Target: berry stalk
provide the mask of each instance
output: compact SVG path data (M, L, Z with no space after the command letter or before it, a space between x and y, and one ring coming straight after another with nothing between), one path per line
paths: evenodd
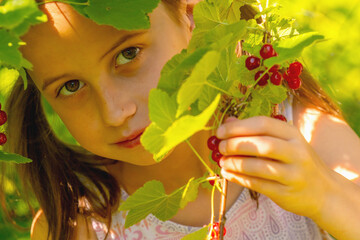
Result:
M222 179L222 193L220 206L219 219L220 231L219 229L220 240L223 240L224 234L224 227L226 220L225 214L226 206L226 202L227 192L228 182L226 179Z

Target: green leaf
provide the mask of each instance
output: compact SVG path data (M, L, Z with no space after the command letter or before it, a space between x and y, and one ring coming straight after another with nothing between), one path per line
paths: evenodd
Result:
M241 19L241 15L240 6L241 8L244 4L243 2L236 0L234 0L231 4L231 5L228 9L226 14L226 18L227 22L231 24L232 23L239 21Z
M119 210L129 210L125 222L125 229L137 223L143 219L151 213L159 219L165 221L169 219L175 215L179 209L179 207L182 195L182 191L176 190L172 193L168 195L165 192L163 184L156 180L145 183L143 187L139 188L133 195L129 196L127 200L122 204L120 206Z
M5 64L15 68L18 69L22 66L22 56L19 50L18 51L19 46L18 42L21 42L20 38L16 36L7 30L5 29L0 29L0 65Z
M19 164L28 163L32 162L32 160L30 159L17 154L9 153L5 152L0 150L0 161L9 162L11 162Z
M119 210L123 211L125 210L129 210L125 222L125 227L127 228L143 219L151 213L159 219L165 221L174 216L180 208L184 208L188 202L193 201L197 198L199 183L204 178L195 179L191 178L186 185L176 190L170 194L166 194L163 184L160 181L154 180L145 183L143 187L139 188L135 193L128 197L126 201L120 205Z
M86 12L85 10L88 5L88 0L72 0L71 2L75 4L70 4L77 12L86 17L89 18L89 17Z
M246 86L250 86L254 84L255 82L255 74L258 70L259 69L255 69L250 71L247 69L245 64L246 60L249 56L245 55L244 55L240 57L238 62L234 65L233 66L233 70L234 68L233 74L235 74L234 78L237 77L240 81L241 85Z
M148 29L150 27L150 23L149 18L147 14L152 12L159 4L160 0L136 0L126 1L106 0L108 1L100 0L89 0L89 6L85 7L84 11L92 20L101 25L102 24L110 25L120 30Z
M42 12L38 9L34 12L25 19L24 20L21 24L17 25L12 31L16 34L20 36L23 35L29 30L30 26L45 22L47 22L47 15Z
M262 16L263 15L269 14L270 13L274 11L274 10L278 10L279 9L279 5L277 6L272 6L265 9L261 12L257 13L254 18L255 19L256 19Z
M240 99L239 98L245 97L244 96L240 91L239 87L240 83L241 82L237 80L233 80L232 82L232 86L230 87L228 91L231 95L232 97Z
M281 86L276 86L272 84L267 84L267 85L261 88L258 92L259 95L266 99L273 104L279 104L283 102L287 97L287 90L285 87Z
M156 123L152 122L146 129L142 135L140 140L145 149L154 154L154 159L157 161L161 160L160 156L162 156L167 153L167 152L172 149L167 149L163 151L161 151L164 146L166 146L166 141L164 135L165 131L159 127ZM162 155L157 153L162 152Z
M220 15L221 9L218 8L221 3L228 0L220 1L209 0L205 1L202 1L196 4L193 13L193 18L196 26L192 34L192 38L188 46L188 51L193 51L198 48L202 46L204 35L209 31L213 29L220 24L225 24L225 22L222 22Z
M200 48L190 54L184 49L180 54L175 55L169 62L167 62L162 71L160 79L157 88L161 89L165 91L170 95L171 95L178 91L182 82L189 76L196 63L208 52L210 48Z
M202 240L206 239L209 229L208 231L208 227L203 227L205 228L202 228L192 233L187 235L180 240Z
M190 76L185 81L183 85L181 86L177 96L177 101L179 106L177 110L176 116L178 117L185 111L189 108L191 104L197 100L201 93L204 86L206 85L208 76L212 73L217 66L220 60L220 56L219 52L215 51L211 51L206 53L200 61L196 65Z
M184 208L188 203L189 202L196 200L196 199L198 195L198 189L200 184L199 180L194 180L194 178L191 178L186 185L182 193L182 197L180 203L180 208Z
M293 59L300 57L303 50L305 48L309 46L315 42L324 39L324 36L319 34L315 32L311 32L303 34L294 37L279 41L278 44L274 45L274 47L279 56L277 57L270 58L265 60L264 63L265 66L270 67L276 64L280 64L280 65L288 60Z
M27 88L28 81L26 73L24 68L20 68L19 73L24 83L24 90L28 89Z
M204 87L200 95L198 103L198 110L201 111L207 108L213 101L217 95L219 91L213 88L208 86L204 86Z
M4 97L8 95L13 86L13 85L18 78L19 76L19 72L15 69L11 68L3 67L0 66L0 96Z
M259 94L255 91L252 95L252 99L250 103L245 109L241 116L241 119L246 118L248 118L256 116L269 116L271 112L271 105L268 99L264 98L263 97L263 96Z
M163 130L166 130L176 119L175 115L176 115L177 106L176 99L174 98L170 98L167 93L159 89L153 89L150 91L149 98L149 112L150 120L155 123Z
M197 132L203 129L215 111L219 103L220 99L220 94L219 94L210 105L200 114L196 116L188 116L190 115L183 116L175 121L166 131L163 130L154 123L149 126L141 136L141 142L145 149L154 154L154 159L159 161L159 156L163 156L172 149L180 143L184 141L190 137Z
M6 1L6 3L2 6L0 6L0 28L12 29L16 27L22 23L30 16L35 12L38 12L39 10L35 1L36 0L12 0L10 1Z
M247 22L244 20L240 20L232 24L221 24L212 29L207 31L199 37L195 37L196 45L194 42L193 46L204 46L213 44L219 42L216 46L221 50L221 49L229 47L231 45L236 45L237 41L243 39L247 32Z

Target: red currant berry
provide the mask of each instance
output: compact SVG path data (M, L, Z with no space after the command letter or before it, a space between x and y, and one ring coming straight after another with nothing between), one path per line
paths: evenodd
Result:
M290 76L286 73L283 73L283 78L287 81L291 80L290 79Z
M214 150L212 153L212 157L213 161L215 161L219 166L220 159L221 159L223 155L217 150Z
M211 236L213 240L218 239L220 234L220 224L217 222L213 224L213 229L211 233ZM226 234L226 229L224 225L223 232L223 236L227 235Z
M301 78L299 77L290 77L289 80L287 80L289 88L295 90L299 89L301 86Z
M260 54L263 59L266 59L276 56L277 54L274 49L272 45L270 44L266 44L261 48L260 53Z
M269 72L273 73L278 72L279 68L280 70L280 65L276 65L278 64L274 65L269 69Z
M5 112L0 110L0 126L6 123L7 119L7 116Z
M288 75L300 76L300 73L301 75L303 69L303 65L299 62L293 62L295 63L291 63L289 67L287 73L288 71Z
M216 150L218 150L218 147L221 140L219 139L215 136L212 136L208 139L207 144L208 148L213 151Z
M276 85L280 85L282 80L282 75L278 72L274 72L271 76L270 80L272 84Z
M267 85L269 77L269 74L265 74L258 82L257 84L260 86L264 86ZM255 81L256 81L263 75L264 71L260 71L256 73L255 76Z
M287 122L287 120L285 116L283 115L273 115L272 117L276 119L278 119L282 121Z
M261 62L260 58L253 56L249 56L246 60L246 66L248 70L252 70L258 68L260 65L260 60Z
M4 133L0 133L0 145L4 145L7 141L7 138L5 134Z
M214 186L215 182L215 180L209 180L209 184L213 186ZM220 177L218 176L220 175L216 174L217 177Z

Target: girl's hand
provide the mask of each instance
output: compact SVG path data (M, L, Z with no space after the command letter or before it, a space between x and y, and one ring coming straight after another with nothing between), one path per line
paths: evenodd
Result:
M314 216L320 211L322 204L331 192L330 187L334 182L334 178L333 171L327 167L310 145L305 139L297 128L289 124L279 120L262 116L241 120L232 117L226 120L224 124L217 130L217 137L222 140L219 146L219 150L224 155L219 164L223 167L221 172L224 178L265 195L271 199L282 208L293 213L309 217Z

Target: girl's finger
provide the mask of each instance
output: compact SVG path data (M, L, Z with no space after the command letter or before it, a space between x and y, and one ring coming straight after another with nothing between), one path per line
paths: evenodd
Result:
M291 171L289 171L289 166L279 162L269 159L257 158L232 156L230 157L223 157L220 162L221 167L224 171L237 173L249 176L261 178L263 179L276 181L285 185L288 183L289 178L291 174Z
M293 126L277 119L272 118L263 116L259 116L255 117L249 118L248 119L232 121L226 122L220 126L217 130L216 134L218 138L223 139L230 138L236 136L270 136L276 137L285 140L289 140L295 138L297 138L301 135L297 129Z
M251 189L262 194L269 196L269 197L275 193L280 195L285 192L287 191L287 186L275 181L263 179L251 176L244 175L237 173L229 172L222 169L221 172L222 176L226 179L232 182L237 183L249 189Z
M291 142L286 141L274 137L266 136L254 136L250 137L235 137L221 141L219 145L219 150L221 154L225 156L242 155L262 157L278 160L285 163L289 163L294 161L294 154L296 157L298 150Z

